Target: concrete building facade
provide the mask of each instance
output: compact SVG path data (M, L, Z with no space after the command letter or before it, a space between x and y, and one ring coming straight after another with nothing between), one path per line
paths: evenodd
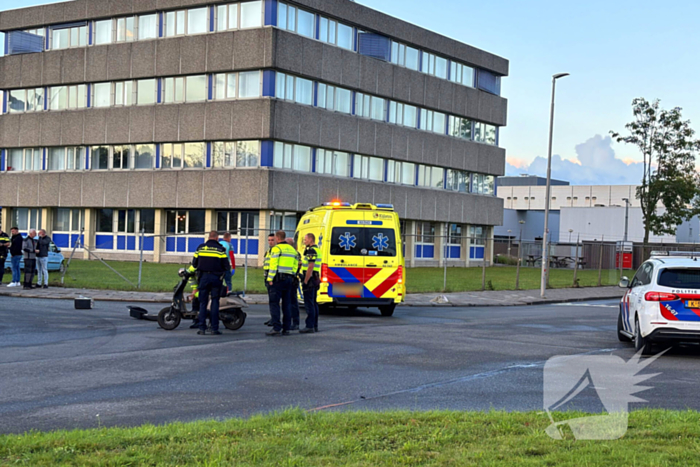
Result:
M411 265L469 264L491 258L488 240L503 219L503 201L495 196L494 177L504 174L505 150L498 146L498 130L507 123L507 100L500 96L500 79L508 74L507 60L346 0L251 1L238 3L197 0L78 0L0 12L0 31L6 32L5 56L0 57L0 88L3 94L0 121L0 200L3 228L46 228L62 248L70 248L78 239L105 258L136 259L142 244L148 261L186 262L207 230L232 231L240 261L247 254L252 264L261 262L268 231L282 228L292 232L300 215L310 207L334 200L393 204L403 220L407 259Z

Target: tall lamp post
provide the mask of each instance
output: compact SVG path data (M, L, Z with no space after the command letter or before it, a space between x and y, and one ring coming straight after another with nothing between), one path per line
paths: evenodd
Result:
M551 172L552 150L553 139L554 119L555 95L556 81L561 78L569 76L569 73L559 73L552 76L552 92L549 137L547 174L546 188L545 211L542 257L541 286L541 297L545 299L549 264L548 249L548 220L551 197Z
M508 256L510 259L511 253L511 234L512 230L509 229L507 232L508 232ZM691 229L691 236L692 234L692 227Z
M625 224L624 231L623 242L627 242L628 240L628 234L629 212L629 208L630 202L628 198L624 198L621 200L625 201Z

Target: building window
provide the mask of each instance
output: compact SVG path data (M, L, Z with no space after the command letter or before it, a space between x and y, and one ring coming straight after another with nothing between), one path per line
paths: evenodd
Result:
M449 134L452 136L469 140L473 139L472 138L472 121L468 119L454 116L449 116Z
M435 240L435 224L430 222L416 222L416 242L424 244L434 244Z
M205 230L205 210L194 210L186 211L182 210L178 211L172 210L168 210L166 213L166 233L173 234L203 234Z
M57 86L48 88L49 100L49 110L55 111L66 110L82 109L86 108L87 100L87 86L83 84L79 85L71 86Z
M133 81L127 81L121 82L114 83L114 106L131 106L135 100L133 94L134 90Z
M92 86L93 92L92 107L100 108L105 107L110 107L112 104L111 100L112 88L112 83L98 83Z
M387 182L406 185L415 185L415 173L416 167L414 163L394 161L389 159L388 163L387 176Z
M33 89L29 89L13 90L7 91L8 99L8 113L14 113L44 111L44 88L35 88Z
M42 209L16 208L12 209L13 217L12 225L18 227L20 232L27 232L32 229L40 229L42 225Z
M239 212L235 211L217 211L217 231L221 233L222 232L229 232L233 235L237 235L238 231Z
M448 224L448 244L453 245L460 245L462 238L462 226L459 224Z
M447 79L448 62L445 58L426 52L422 52L422 64L421 71L424 73L438 77L438 78Z
M87 24L83 26L77 26L68 28L52 29L51 32L51 50L56 50L79 47L85 47L88 43L88 29Z
M95 33L94 40L95 45L99 45L108 44L113 42L113 38L114 30L113 25L114 19L108 19L110 20L95 21L94 26Z
M234 167L238 168L253 167L258 167L260 158L260 141L239 141L237 142L217 142L213 143L213 156L212 163L213 167Z
M155 144L140 144L134 146L133 154L134 160L133 167L136 169L152 169L155 165L155 156L156 152L155 148Z
M384 160L377 157L364 156L355 154L353 160L353 178L375 181L384 181Z
M319 22L319 39L324 42L338 46L347 50L353 50L354 46L354 39L353 41L354 30L352 27L328 18L320 17Z
M181 35L190 35L206 33L208 30L208 7L196 8L192 9L166 12L164 17L165 21L165 36L169 37Z
M208 80L206 75L198 75L194 76L167 78L163 79L162 100L165 103L202 102L206 100L207 96L207 84Z
M288 238L294 238L299 218L297 214L293 212L288 212L284 213L280 212L275 212L270 215L269 220L270 231L273 232L280 230L284 230Z
M417 128L417 116L418 114L417 107L411 105L390 101L389 110L389 122L392 123L405 126L412 128Z
M488 227L484 226L473 225L469 227L469 234L471 245L485 246L488 235Z
M318 93L317 106L328 110L341 112L349 115L352 114L352 91L338 87L319 83L318 88Z
M273 167L278 168L304 172L311 172L311 157L312 149L306 146L287 144L279 142L275 142L274 146Z
M241 98L259 98L261 95L261 75L259 71L252 72L230 73L222 73L214 75L214 85L215 89L213 94L215 99L219 100Z
M474 87L474 82L475 72L473 68L456 62L452 62L450 68L450 81L467 86Z
M420 129L437 133L441 134L445 134L446 128L446 114L430 110L422 109L421 116Z
M382 98L360 93L356 93L355 115L375 120L384 121L386 120L386 114L387 100Z
M54 233L59 232L78 232L84 228L84 214L82 209L75 209L57 208L54 212L54 220L53 229Z
M282 99L306 105L313 105L313 81L278 72L276 79L276 97Z
M154 105L157 101L156 92L157 90L156 79L145 79L136 81L137 94L137 105Z
M439 167L420 165L418 167L418 186L441 189L444 188L444 169Z
M473 184L472 189L472 193L486 195L494 196L495 177L490 175L474 174ZM534 197L531 197L531 200L534 200Z
M419 50L397 42L392 42L391 62L397 65L418 71L420 62L419 57Z
M310 38L315 38L315 15L312 13L284 3L280 2L278 6L278 27L298 34Z
M24 149L11 149L7 150L7 154L6 171L39 171L43 170L43 151L39 148L28 148Z
M331 175L342 177L350 177L350 154L342 152L318 149L316 151L316 173Z
M262 8L263 1L257 0L259 1L245 2L241 4L240 19L241 17L240 26L241 29L262 27L263 6Z
M455 191L463 193L468 193L470 186L470 179L471 177L469 172L459 170L447 169L447 178L446 183L448 191L449 190Z
M85 147L52 147L54 148L48 148L47 158L47 169L50 171L76 170L80 170L83 168L85 159Z
M497 130L496 126L495 126L480 122L475 122L474 127L474 141L478 142L492 145L496 145L497 141Z

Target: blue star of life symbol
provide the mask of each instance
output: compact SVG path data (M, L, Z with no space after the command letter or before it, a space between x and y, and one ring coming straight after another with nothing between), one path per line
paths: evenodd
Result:
M389 239L382 234L384 233L379 233L378 235L373 237L372 240L373 240L372 247L380 252L384 250L389 248Z
M348 232L347 232L339 237L340 243L340 248L344 249L344 250L348 251L356 247L356 236L352 235Z
M319 248L322 247L323 241L323 235L320 235L319 238L318 246Z

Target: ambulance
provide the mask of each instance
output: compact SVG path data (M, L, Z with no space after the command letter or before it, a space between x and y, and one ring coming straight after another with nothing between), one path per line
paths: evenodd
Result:
M295 239L303 255L303 238L308 233L313 233L322 254L321 283L318 298L319 307L377 307L383 316L392 316L396 306L403 301L405 294L404 260L399 218L392 205L384 204L353 204L335 201L327 203L309 210L301 219L298 225Z

